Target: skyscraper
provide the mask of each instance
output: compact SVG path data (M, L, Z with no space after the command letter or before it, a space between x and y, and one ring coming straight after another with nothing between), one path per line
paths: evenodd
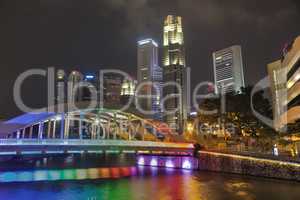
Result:
M215 92L216 94L227 93L232 92L241 93L241 87L245 87L244 75L243 62L242 55L241 46L235 45L237 46L232 46L228 48L214 52L213 55L214 72L215 88Z
M184 128L184 123L187 118L187 106L188 102L187 91L187 74L185 56L184 41L182 21L182 18L179 16L168 15L164 22L164 33L163 44L164 48L163 63L163 75L164 83L175 83L180 87L181 93L179 98L171 98L167 100L164 104L165 109L164 112L168 111L172 111L176 110L176 112L170 112L164 116L165 122L169 124L172 128L176 127L177 132L182 132ZM177 86L172 85L163 88L164 97L168 97L175 95L179 93Z
M141 91L139 91L139 94L152 96L152 98L145 98L139 99L139 104L144 111L155 113L150 116L156 119L161 120L161 111L160 106L161 92L162 70L158 63L158 44L154 40L150 39L146 39L138 42L137 55L138 62L137 71L138 84L146 83L147 82L154 85L147 84L143 87L141 87Z

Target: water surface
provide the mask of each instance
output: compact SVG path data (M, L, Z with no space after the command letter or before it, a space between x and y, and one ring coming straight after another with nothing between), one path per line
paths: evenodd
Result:
M74 169L38 170L7 172L0 172L0 195L1 199L16 200L34 199L49 200L91 200L110 199L125 200L130 199L139 200L144 199L183 200L187 199L208 200L235 200L246 199L244 200L265 199L280 200L284 199L293 200L300 200L300 184L294 182L282 181L271 179L266 179L225 174L169 169L163 169L144 167L104 167L98 168ZM15 179L19 179L20 183L10 182L4 182L8 172ZM51 173L56 174L55 179L51 177Z

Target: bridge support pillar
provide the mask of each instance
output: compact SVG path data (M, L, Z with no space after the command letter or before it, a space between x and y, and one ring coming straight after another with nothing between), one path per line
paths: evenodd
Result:
M60 135L60 139L63 139L64 137L65 122L65 115L64 112L61 116L61 120Z
M21 130L21 134L20 138L24 138L25 136L25 129L23 129Z
M50 139L51 137L51 127L52 123L50 119L48 122L48 126L47 130L48 128L47 133L47 139Z
M115 129L113 134L113 138L115 141L116 138L116 134L118 133L116 133L118 128L117 119L117 115L118 114L114 113L113 120Z
M53 121L53 126L52 137L53 139L56 138L56 120Z
M30 126L29 137L31 140L33 131L33 126Z
M20 129L17 133L17 134L16 138L19 139L20 139L21 135L21 131Z
M95 124L92 124L91 137L91 139L97 139L96 135L97 136L96 130L97 132L97 128Z
M44 129L43 131L44 127L44 122L40 122L39 124L38 137L39 139L43 139L43 135Z
M82 136L82 119L83 117L81 112L80 114L79 127L79 139L80 139L84 138Z
M68 114L65 118L64 134L64 139L68 139L69 135L69 116Z

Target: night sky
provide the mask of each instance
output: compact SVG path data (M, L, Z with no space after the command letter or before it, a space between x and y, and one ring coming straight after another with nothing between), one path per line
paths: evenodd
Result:
M192 85L202 81L213 81L212 52L236 44L242 45L245 65L246 84L252 84L266 76L266 64L280 57L282 49L285 43L300 35L300 0L17 0L0 0L0 85L1 89L0 106L0 117L8 118L20 113L13 102L12 93L13 83L18 75L27 69L34 68L46 68L50 66L55 66L68 70L77 69L83 72L96 71L109 68L115 68L124 70L134 75L136 74L136 42L140 39L151 37L161 43L162 38L163 18L169 14L175 14L183 16L187 59L187 64L192 70ZM44 106L46 101L46 80L36 77L28 81L23 88L23 95L26 101L37 107Z

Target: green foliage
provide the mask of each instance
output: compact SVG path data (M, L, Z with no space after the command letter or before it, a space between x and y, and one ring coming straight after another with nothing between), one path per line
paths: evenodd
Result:
M248 87L242 89L242 94L233 94L235 93L226 94L225 99L226 109L224 113L221 113L221 98L210 99L206 99L201 103L199 107L203 110L210 111L214 110L218 110L217 114L210 115L206 115L202 113L199 114L199 122L203 123L215 124L220 122L216 119L222 119L222 122L234 124L239 135L242 133L242 130L249 135L253 137L258 137L256 136L265 137L273 137L277 134L275 131L268 127L256 118L253 113L251 107L251 95L252 87L248 86ZM253 95L253 106L256 111L267 117L272 118L272 109L271 105L269 101L264 95L265 95L264 91L260 91Z

